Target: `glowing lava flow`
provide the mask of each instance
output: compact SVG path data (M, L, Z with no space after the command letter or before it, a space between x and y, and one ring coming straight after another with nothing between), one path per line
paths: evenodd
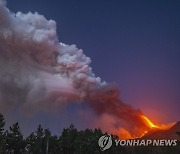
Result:
M117 135L120 137L118 138L125 139L135 139L143 137L145 135L150 132L161 130L167 130L171 128L175 123L165 124L154 124L149 118L144 115L140 115L140 118L146 127L143 127L138 130L140 131L138 131L134 134L132 134L127 130L124 128L120 128L118 132L117 131Z
M150 128L158 128L160 127L154 124L153 123L153 122L149 120L146 116L142 115L141 116L141 117L144 121L146 125Z
M151 129L155 128L158 129L162 130L166 130L172 127L175 123L175 122L167 124L164 124L156 125L148 118L144 115L141 115L141 117L144 121L147 126Z
M147 127L149 127L149 131L144 131L140 137L142 137L150 131L153 130L167 130L171 128L175 123L164 124L158 125L154 124L151 120L144 115L141 115L142 120L143 120Z

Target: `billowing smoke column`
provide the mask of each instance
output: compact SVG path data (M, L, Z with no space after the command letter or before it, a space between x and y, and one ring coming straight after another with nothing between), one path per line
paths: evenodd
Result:
M30 12L26 14L19 12L15 14L10 12L6 7L5 1L0 0L0 112L6 110L16 108L20 108L24 112L30 114L39 111L47 111L59 108L70 102L78 102L76 101L86 102L98 115L109 114L115 118L120 119L128 123L128 128L135 131L139 126L146 127L142 123L140 118L141 112L122 102L119 98L119 91L116 86L102 82L100 78L95 76L90 66L89 65L91 61L90 58L85 56L82 50L77 49L75 45L67 45L59 42L56 31L56 23L52 20L48 20L43 16L37 13L33 14Z

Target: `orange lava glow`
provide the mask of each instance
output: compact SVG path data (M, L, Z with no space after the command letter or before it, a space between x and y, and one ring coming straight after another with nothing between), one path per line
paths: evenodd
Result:
M147 134L147 133L153 129L154 130L167 130L171 128L175 123L163 124L161 124L157 125L159 124L154 124L151 120L144 115L141 115L142 120L144 121L147 126L147 127L151 128L147 131L147 130L144 131L140 137L142 137Z
M141 115L142 120L144 120L145 124L150 128L159 128L159 126L154 124L153 122L144 115Z
M159 124L154 124L151 120L144 115L141 116L141 117L149 128L152 128L150 129L155 128L161 130L166 130L172 127L175 123L176 122L172 123L166 124L161 124L157 125Z
M127 130L123 128L119 129L118 133L116 134L122 139L133 139L140 138L147 134L149 132L153 130L154 131L163 130L167 130L171 128L175 123L165 124L156 124L152 122L149 118L144 115L140 115L141 118L143 123L145 124L146 128L142 129L138 129L140 130L136 133L138 134L132 134Z

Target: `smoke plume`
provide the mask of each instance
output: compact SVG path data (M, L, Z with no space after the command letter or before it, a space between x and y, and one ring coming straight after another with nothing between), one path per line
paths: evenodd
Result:
M56 30L56 22L52 20L47 20L44 16L37 13L30 13L24 14L20 12L12 13L6 8L6 1L0 0L0 112L6 110L11 110L17 107L27 114L31 114L35 112L56 110L68 103L75 102L86 102L94 111L98 115L108 114L117 119L116 127L119 127L118 120L122 120L128 124L127 128L130 130L132 127L134 131L140 126L145 127L140 120L141 110L136 110L131 106L124 103L119 99L119 89L114 85L104 82L92 72L92 68L89 66L91 62L90 58L85 55L81 49L79 49L74 45L67 45L59 42Z

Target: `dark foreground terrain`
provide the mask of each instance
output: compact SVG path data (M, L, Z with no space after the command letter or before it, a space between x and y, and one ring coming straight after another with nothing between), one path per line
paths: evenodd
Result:
M157 146L156 147L151 145L149 146L136 146L132 147L128 146L116 146L114 140L113 141L112 147L104 151L101 151L98 145L98 141L101 136L104 135L100 129L94 129L78 130L72 125L68 128L63 129L62 133L58 136L56 135L52 135L49 129L45 129L40 125L38 126L36 131L31 133L27 138L24 138L22 134L18 123L13 124L8 130L4 130L5 121L3 116L4 115L0 114L0 154L97 154L101 153L108 154L180 154L180 131L179 129L180 123L178 123L168 131L164 132L157 133L148 136L149 140L152 137L158 137L158 134L162 138L163 135L175 136L179 140L176 146L169 146L165 147ZM112 135L113 139L117 139L117 136Z

